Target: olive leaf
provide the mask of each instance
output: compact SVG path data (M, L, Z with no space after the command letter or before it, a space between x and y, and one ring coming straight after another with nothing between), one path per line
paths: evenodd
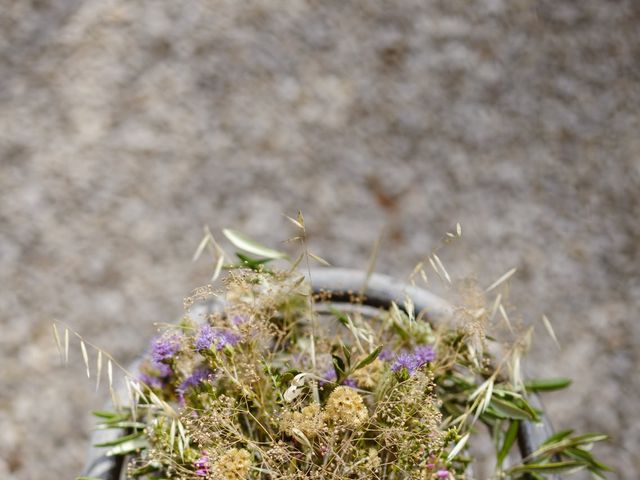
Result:
M93 447L103 447L119 445L131 440L141 437L143 434L143 432L136 432L131 434L116 438L116 439L104 442L94 444Z
M223 233L228 240L235 246L240 249L253 254L272 259L278 259L288 257L285 253L267 247L255 241L241 232L230 229L223 229Z
M117 445L113 448L106 452L106 456L124 455L130 453L144 449L148 447L148 442L146 438L140 438L140 437L125 442L121 444Z
M525 382L525 387L527 391L531 392L544 391L548 391L562 389L567 387L573 382L567 378L549 378L547 379L533 379Z
M378 356L382 350L383 346L381 345L380 345L373 351L362 360L355 366L354 371L362 368L372 363Z
M450 452L447 458L447 462L449 462L454 459L459 452L463 449L467 442L470 436L470 433L466 433L458 442Z
M534 420L535 416L528 411L518 406L514 403L507 400L501 399L494 396L490 402L490 406L494 408L497 412L503 415L507 418L521 420Z
M587 466L582 462L578 461L559 461L561 462L542 463L534 464L532 463L519 465L510 469L505 473L510 474L531 473L550 474L566 472L574 472L581 469L583 469Z
M508 454L512 447L517 437L518 430L520 421L516 420L512 420L510 424L505 435L503 443L497 455L497 464L500 466Z

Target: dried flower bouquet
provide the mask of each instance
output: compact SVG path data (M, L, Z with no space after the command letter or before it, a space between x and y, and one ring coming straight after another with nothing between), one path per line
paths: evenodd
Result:
M224 265L222 250L208 232L197 253L209 247L217 256L215 277L226 266L221 288L203 287L185 300L187 314L178 324L167 326L153 342L138 374L126 374L130 403L113 411L97 412L101 428L123 430L121 435L100 444L110 456L126 456L127 476L137 478L241 480L248 479L472 479L476 459L469 448L476 437L493 438L492 478L547 478L558 473L587 469L602 478L608 469L590 453L590 445L606 437L597 434L575 435L570 431L557 432L521 455L515 454L525 426L541 421L542 413L531 400L531 392L561 388L569 383L561 379L526 382L520 373L520 359L529 341L531 330L512 335L510 343L499 342L489 330L496 312L504 311L499 298L488 304L487 292L468 280L460 283L465 303L450 308L448 317L433 323L430 311L417 311L410 295L387 306L366 307L366 296L349 291L347 301L336 302L332 293L313 288L313 275L299 273L297 266L323 260L306 250L304 222L301 216L292 220L300 230L301 255L285 269L272 267L270 261L285 257L281 253L261 246L232 230L224 233L241 250L236 265ZM98 377L102 369L102 356L106 358L110 388L113 394L113 358L97 349ZM198 319L190 308L212 299L217 307ZM53 327L63 355L68 355L69 329L61 335ZM450 278L437 255L428 259L446 282ZM89 374L88 344L79 336ZM509 274L488 289L495 293ZM413 277L427 279L420 265Z

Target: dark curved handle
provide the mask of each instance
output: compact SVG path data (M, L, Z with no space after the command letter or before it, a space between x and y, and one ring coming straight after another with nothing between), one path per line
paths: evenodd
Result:
M312 285L314 292L327 291L332 292L332 299L337 302L348 303L352 293L360 293L365 285L364 294L366 298L364 304L377 308L389 308L393 300L401 309L407 295L413 302L416 311L425 310L428 314L429 318L435 320L448 317L454 312L451 305L443 299L428 291L399 281L387 275L374 273L367 278L366 272L358 270L334 268L322 268L305 275Z

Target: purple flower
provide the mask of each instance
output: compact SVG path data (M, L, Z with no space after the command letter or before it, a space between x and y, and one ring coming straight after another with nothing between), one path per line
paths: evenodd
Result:
M153 361L156 366L161 364L166 360L173 358L180 350L180 338L176 335L167 336L159 337L153 340L151 356Z
M417 369L429 362L432 362L435 358L435 353L433 349L430 345L423 345L415 348L412 353L402 352L397 356L392 366L392 371L397 372L401 371L404 367L410 375L413 375Z
M332 366L326 370L322 376L324 380L322 380L319 382L321 386L325 385L328 383L335 383L337 380L337 376L335 370L336 369ZM355 380L348 378L342 381L342 385L348 386L353 388L357 388L357 384Z
M248 320L246 316L242 315L234 315L231 321L234 326L239 326L246 322Z
M204 477L208 475L209 472L208 467L208 457L205 451L202 451L201 454L202 456L197 460L192 463L196 469L196 475Z
M435 351L431 345L423 345L416 347L414 351L414 355L415 359L419 367L429 362L432 362L435 358Z
M378 360L385 361L390 360L393 358L393 354L391 350L385 347L382 350L378 356Z
M397 372L405 368L406 368L409 374L413 374L417 366L414 355L404 352L396 356L396 358L392 366L392 371Z
M184 404L184 395L189 388L199 385L203 381L208 379L212 376L212 372L208 368L204 367L198 368L177 387L176 391L180 404Z
M153 362L151 371L146 370L141 372L138 378L142 382L152 388L162 389L167 384L171 375L173 375L173 370L171 366L165 363L159 363Z
M219 350L223 349L227 345L231 346L235 346L240 340L240 336L232 332L226 331L219 331L215 341L216 349Z
M178 339L175 336L175 340L158 338L153 340L151 353L152 361L150 367L145 367L138 377L140 381L152 388L160 389L167 385L169 379L174 373L171 365L162 362L168 359L172 358L179 349Z
M198 333L195 340L194 345L197 351L205 350L209 348L213 342L215 338L215 332L211 326L206 324L201 327Z
M158 377L149 375L145 373L143 373L139 375L139 380L148 386L152 388L162 388L163 384L162 380Z
M173 371L170 365L163 363L158 363L153 366L159 371L159 377L168 377L172 375Z
M357 384L355 380L347 378L342 383L342 385L348 386L352 388L356 388L357 386Z
M207 350L213 345L215 345L216 350L222 350L226 345L235 346L240 340L240 336L232 332L215 329L206 324L201 327L195 339L194 345L197 351Z
M444 469L440 469L436 472L436 476L441 479L448 478L449 474L450 473L446 470Z
M322 376L325 379L320 381L320 385L324 385L328 383L332 383L336 381L337 379L336 373L334 367L332 366L328 368L327 369Z

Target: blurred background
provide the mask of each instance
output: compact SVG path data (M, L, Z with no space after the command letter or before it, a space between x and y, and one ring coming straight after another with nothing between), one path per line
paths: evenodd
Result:
M637 318L640 298L640 2L588 0L253 1L5 0L0 11L0 479L73 478L82 466L92 421L87 414L107 396L86 379L77 343L72 343L70 367L61 368L50 329L53 319L64 321L126 364L145 348L158 323L181 316L183 296L209 278L212 266L205 260L190 263L204 226L237 228L277 248L294 230L282 215L304 211L313 251L338 266L364 267L373 241L385 227L377 270L402 278L460 222L464 238L440 253L453 278L474 272L483 286L517 266L510 294L512 318L533 324L546 312L562 345L559 351L540 327L527 368L535 374L574 377L570 390L545 397L556 426L610 433L612 441L596 451L619 471L610 478L635 479L640 466L640 323Z

